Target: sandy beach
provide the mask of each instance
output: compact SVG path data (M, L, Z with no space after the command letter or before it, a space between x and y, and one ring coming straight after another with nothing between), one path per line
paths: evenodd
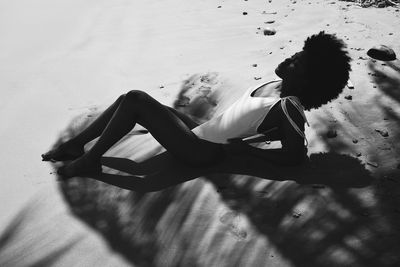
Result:
M400 55L400 7L364 8L352 2L311 0L185 1L179 0L117 1L38 1L17 0L10 2L0 0L0 134L1 138L0 169L2 173L0 191L0 266L280 266L400 266L400 260L400 144L400 60L381 62L367 56L368 49L378 45L387 45ZM142 172L158 172L155 178L168 182L169 177L189 177L193 180L153 193L141 194L114 187L88 178L78 177L65 181L58 180L55 169L58 165L41 161L40 155L61 140L70 138L91 122L108 105L121 94L133 89L144 90L163 104L175 107L204 121L221 112L250 87L275 78L274 70L277 64L302 48L305 38L322 30L336 34L346 42L352 59L351 86L345 88L339 98L317 110L306 112L311 127L305 129L309 142L308 152L314 163L309 169L291 168L283 170L270 164L258 169L237 165L234 173L194 172L178 163L148 134L141 134L139 127L106 153L105 170L112 174L120 175L113 167L117 166ZM130 159L129 163L111 158Z

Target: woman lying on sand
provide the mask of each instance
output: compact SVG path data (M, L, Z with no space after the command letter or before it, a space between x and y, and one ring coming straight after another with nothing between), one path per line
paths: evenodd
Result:
M303 50L279 64L275 71L281 80L267 82L249 90L223 113L202 124L198 125L187 116L170 107L163 105L144 92L134 90L122 95L90 125L78 135L50 151L42 155L44 161L72 161L58 169L58 173L65 178L89 174L101 173L100 159L105 152L131 130L138 123L147 129L170 154L183 163L193 167L206 167L219 163L231 154L245 158L255 157L281 165L293 165L302 163L307 157L307 142L304 132L304 125L307 121L303 110L315 109L336 98L342 91L349 77L350 65L350 58L345 50L345 44L334 35L321 32L306 39ZM280 140L283 148L275 149L261 149L248 144L241 139L262 133L264 140ZM91 149L85 153L84 145L99 136L101 136ZM118 182L114 181L112 184L119 186Z

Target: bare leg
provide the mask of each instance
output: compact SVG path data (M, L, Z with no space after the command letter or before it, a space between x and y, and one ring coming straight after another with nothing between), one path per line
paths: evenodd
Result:
M55 161L59 161L70 160L78 158L84 154L84 150L83 148L85 144L101 135L101 134L105 128L124 97L122 94L118 99L103 112L96 120L80 133L78 135L64 143L55 149L48 152L42 155L42 159L45 161L51 160Z
M89 126L76 136L61 145L55 149L48 152L42 155L42 159L45 161L51 160L55 161L59 161L72 160L78 158L84 154L84 145L94 139L101 135L101 134L111 119L114 113L125 96L126 95L122 95L111 105L94 121ZM176 110L171 107L166 107L176 115L191 129L199 125L188 116Z
M177 116L166 107L145 93L140 91L130 91L124 97L95 145L85 155L65 166L59 169L59 173L66 177L70 177L89 172L97 171L101 169L100 164L100 158L108 149L118 141L134 127L136 123L139 123L149 130L152 135L174 156L180 160L190 165L197 166L205 165L215 163L223 153L222 147L218 144L199 139Z

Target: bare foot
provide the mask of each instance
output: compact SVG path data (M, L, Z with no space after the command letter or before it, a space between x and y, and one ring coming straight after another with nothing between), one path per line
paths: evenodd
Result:
M46 153L41 155L42 157L42 161L61 161L74 160L80 157L84 154L84 150L83 146L76 144L67 141L67 142L60 145L56 148Z
M92 174L97 174L102 172L102 169L100 161L92 161L87 158L88 157L83 156L61 167L56 172L64 178L70 178L72 177L85 175Z

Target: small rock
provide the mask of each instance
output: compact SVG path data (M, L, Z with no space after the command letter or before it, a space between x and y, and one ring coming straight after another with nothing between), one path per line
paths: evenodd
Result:
M357 145L358 141L357 139L353 139L352 141L355 145L356 143Z
M356 157L360 157L362 154L363 153L359 152L356 154Z
M256 64L251 65L254 67L255 67L259 66Z
M221 8L223 6L219 6L216 8Z
M337 137L337 131L335 130L329 130L326 135L328 138L333 138Z
M267 24L271 24L275 23L275 20L270 20L263 23Z
M352 100L352 95L348 95L344 97L344 98L348 100Z
M165 87L162 85L160 85L159 88L162 89Z
M354 89L354 86L350 80L350 78L347 82L347 87L350 89Z
M264 35L275 35L276 34L276 30L267 28L263 30Z
M374 47L372 48L367 51L367 55L374 59L384 61L392 61L396 59L396 55L394 51L389 47L385 45L381 45L378 47Z
M375 129L375 131L379 133L380 134L382 135L380 136L387 137L389 136L388 132L383 130Z
M259 80L263 78L260 77L254 77L255 80Z
M245 15L249 14L246 12L241 13L244 15Z
M393 33L389 33L389 35L393 35Z

